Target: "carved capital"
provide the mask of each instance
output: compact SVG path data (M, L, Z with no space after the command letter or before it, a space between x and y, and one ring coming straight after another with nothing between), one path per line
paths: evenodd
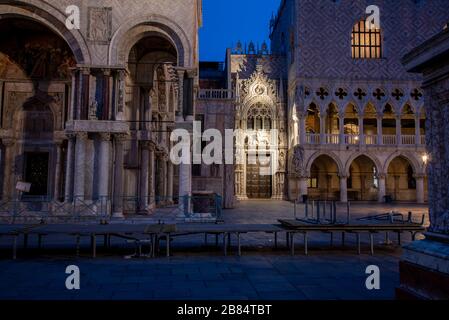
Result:
M414 174L413 177L414 178L417 180L423 179L427 176L426 175L421 173L419 174Z
M2 143L6 148L14 146L14 145L16 142L14 139L10 138L4 138L2 139Z
M111 139L111 134L109 133L101 133L98 135L101 141L110 141Z
M120 133L118 134L114 134L114 140L119 142L123 142L128 140L128 136L130 135L124 133Z
M84 132L79 132L77 133L76 134L76 138L77 140L81 140L86 141L88 138L88 134Z

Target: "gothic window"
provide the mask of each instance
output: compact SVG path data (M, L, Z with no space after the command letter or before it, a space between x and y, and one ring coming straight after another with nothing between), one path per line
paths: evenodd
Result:
M352 34L351 45L352 43L352 59L378 59L382 58L382 40L381 29L373 28L366 28L364 18L353 27Z
M248 111L247 125L247 129L250 130L254 129L255 130L271 130L272 126L272 114L270 108L261 104L257 104Z

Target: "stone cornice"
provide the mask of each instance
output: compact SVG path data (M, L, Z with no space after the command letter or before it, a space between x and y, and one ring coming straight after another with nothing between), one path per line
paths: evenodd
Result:
M442 57L449 54L449 27L443 31L425 42L411 51L402 58L402 63L409 72L421 73L429 64Z

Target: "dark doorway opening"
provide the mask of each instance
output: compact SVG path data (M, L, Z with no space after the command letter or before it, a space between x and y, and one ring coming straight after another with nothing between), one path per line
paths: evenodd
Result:
M25 182L31 183L31 187L30 192L25 195L27 196L48 196L48 187L49 153L38 152L30 152L25 154Z

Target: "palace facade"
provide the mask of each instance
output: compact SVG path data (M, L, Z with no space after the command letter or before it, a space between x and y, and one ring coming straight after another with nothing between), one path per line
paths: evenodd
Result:
M424 203L427 197L426 154L424 101L420 76L407 73L399 61L404 54L441 30L449 20L449 9L444 0L364 1L334 0L282 0L277 14L270 22L271 46L239 43L227 51L225 62L198 62L198 30L202 23L202 0L113 1L49 0L0 0L0 88L1 194L3 203L31 197L44 197L56 203L71 205L75 203L88 210L100 206L115 216L138 213L147 214L155 207L167 205L196 192L213 192L220 195L226 208L233 207L236 200L257 199L296 199L307 195L309 199L382 201L391 200ZM193 120L201 121L202 128L253 130L259 132L257 140L251 141L243 134L236 137L235 148L244 151L245 157L265 143L277 146L266 154L278 165L272 175L261 175L262 163L197 165L185 164L175 165L168 159L171 147L170 134L176 127L192 131ZM373 4L380 7L380 28L370 29L365 26L366 7ZM72 4L80 9L80 28L71 30L66 27L67 9ZM16 188L19 181L32 184L28 193ZM276 142L266 133L273 129L277 130Z

